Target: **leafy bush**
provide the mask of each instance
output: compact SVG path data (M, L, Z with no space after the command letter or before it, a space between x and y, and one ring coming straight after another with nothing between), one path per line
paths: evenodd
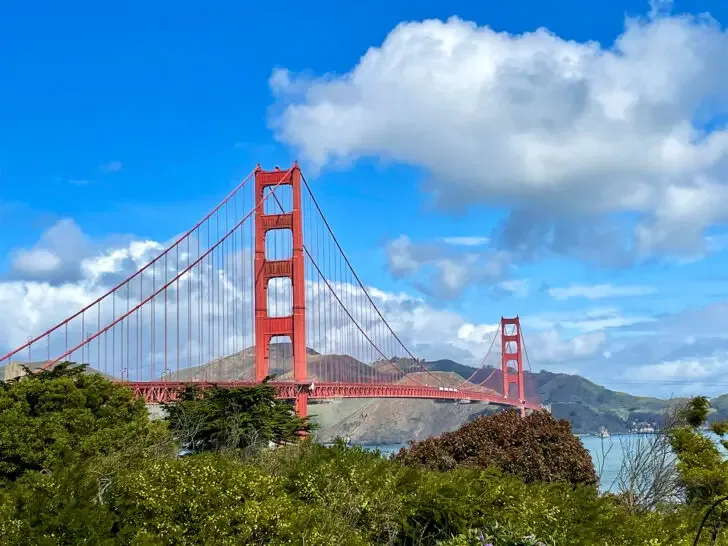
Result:
M259 459L258 464L269 472L283 478L285 490L305 503L322 506L343 520L352 528L358 529L371 544L399 544L402 536L402 520L416 487L420 472L392 462L375 452L367 452L358 447L348 448L341 443L329 448L307 441L299 445L289 446L266 453Z
M90 471L87 465L71 464L52 473L33 471L28 471L16 480L0 486L0 544L4 546L47 546L84 544L95 545L108 545L115 544L112 531L117 519L105 504L98 502L98 486L97 475Z
M323 546L333 544L366 544L344 521L330 517L324 506L305 503L287 494L280 479L231 457L206 454L174 460L154 461L142 469L125 474L114 487L108 502L119 518L117 540L122 543L191 544L306 544Z
M397 454L397 460L407 465L418 465L437 470L444 471L463 466L481 468L496 467L507 473L520 476L527 482L567 482L573 484L595 485L597 478L590 455L579 439L572 434L570 424L565 420L555 420L548 412L535 412L523 419L516 411L508 411L476 419L453 432L412 444Z
M530 545L541 541L549 546L617 544L624 545L678 545L684 543L695 523L683 512L653 513L642 516L631 515L613 497L601 496L593 486L576 486L566 483L526 483L518 477L504 474L498 469L460 468L445 472L406 466L377 454L339 445L327 448L306 442L264 454L256 463L262 469L281 478L286 492L309 505L325 507L352 528L357 529L370 544L434 545L441 541L457 540L451 544L471 544L460 540L477 539L471 534L476 530L495 545Z

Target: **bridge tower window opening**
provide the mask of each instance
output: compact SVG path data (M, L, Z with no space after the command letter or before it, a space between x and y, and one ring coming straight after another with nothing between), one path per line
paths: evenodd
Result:
M264 188L263 198L265 199L263 203L263 215L291 214L293 210L293 189L291 184L286 185L282 184L276 187L268 186ZM283 175L285 171L277 171Z
M271 337L268 349L269 351L269 373L276 376L275 381L291 381L293 378L293 347L291 337L282 335Z
M267 295L267 313L269 317L284 317L291 316L293 311L293 293L292 282L290 278L282 277L271 278L266 291Z
M269 229L265 235L265 259L269 261L290 260L293 255L293 238L291 229Z

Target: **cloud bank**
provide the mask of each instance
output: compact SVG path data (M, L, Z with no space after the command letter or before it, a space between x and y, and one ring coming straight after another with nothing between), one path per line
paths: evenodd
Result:
M623 264L640 257L667 254L694 256L707 251L706 229L725 221L728 201L728 131L717 121L728 108L728 34L709 16L670 15L668 3L654 3L650 17L627 20L623 33L610 46L562 39L545 29L513 35L456 18L401 23L379 45L370 48L347 73L312 78L277 69L269 81L282 109L273 122L278 139L294 147L313 166L348 165L361 158L376 157L424 168L428 174L427 188L439 207L454 208L481 203L509 206L515 216L504 226L513 246L536 243L576 253L586 250L570 229L589 218L584 239L591 240L603 233L620 236L610 259ZM630 225L625 234L612 224L616 217ZM606 259L604 250L593 259Z

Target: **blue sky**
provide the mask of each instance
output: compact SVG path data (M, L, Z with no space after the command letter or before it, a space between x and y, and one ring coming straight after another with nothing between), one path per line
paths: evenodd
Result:
M430 312L448 312L456 324L492 324L502 315L520 314L534 339L536 367L579 373L629 391L669 395L681 390L722 389L719 379L728 368L728 344L723 341L721 304L728 299L724 188L728 154L722 138L728 105L724 52L728 5L716 0L662 2L662 11L644 1L580 2L575 0L494 2L374 1L342 8L340 3L270 2L260 6L237 2L126 2L122 9L85 1L53 6L11 1L0 8L0 264L8 282L60 282L60 277L25 279L14 260L61 220L70 218L89 248L65 250L82 260L106 245L137 238L165 241L193 224L257 164L286 166L298 157L328 218L362 278L382 291L407 293ZM692 318L699 309L714 327L708 335ZM563 59L578 58L580 77L567 74ZM426 356L451 355L449 339ZM460 43L441 58L433 44ZM469 339L467 349L476 358L482 342ZM687 15L710 12L712 23ZM483 106L468 111L471 98ZM655 374L679 386L658 383ZM610 60L617 40L621 54ZM337 115L327 122L325 107Z

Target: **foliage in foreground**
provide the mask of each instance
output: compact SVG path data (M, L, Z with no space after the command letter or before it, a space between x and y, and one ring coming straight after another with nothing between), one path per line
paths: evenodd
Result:
M591 457L579 439L573 435L569 422L565 420L555 420L547 411L535 412L523 419L515 410L481 417L452 432L412 444L398 453L397 459L405 464L414 464L437 470L450 470L457 467L496 468L521 477L527 482L563 482L591 485L598 483Z
M614 498L600 495L590 486L573 486L568 483L527 483L515 476L506 475L494 468L488 469L460 468L445 472L405 466L357 448L347 448L342 445L326 448L311 443L270 452L256 463L285 479L287 491L308 504L326 506L359 532L367 544L483 544L475 541L480 534L497 546L528 545L540 541L548 545L677 545L686 543L690 521L679 512L659 513L637 516L628 513Z
M626 510L614 496L600 496L594 486L574 485L573 480L528 483L516 475L504 473L493 465L485 470L462 464L449 471L426 469L339 444L329 449L307 441L259 452L237 444L194 441L198 453L180 458L170 446L172 435L161 423L150 423L126 389L90 376L88 380L68 371L51 376L36 376L3 386L0 416L3 459L10 470L0 482L0 545L190 545L194 544L421 545L472 545L488 542L496 546L635 545L691 545L699 515L684 506L636 515ZM32 458L13 437L28 438L35 432L42 435L41 424L52 427L41 445L52 445L55 438L62 440L62 449L46 449L41 458ZM262 419L262 427L272 426L275 442L292 433L288 427L276 428L281 412L255 414L236 411L236 423ZM206 411L218 407L195 399L184 402L189 411ZM223 418L218 434L230 433ZM218 419L204 419L203 423L219 423ZM273 399L265 404L285 406Z
M682 484L686 492L689 505L695 509L705 512L706 535L709 539L711 544L715 544L718 536L728 524L728 462L720 452L715 442L699 430L706 422L711 407L706 397L696 397L691 400L679 414L681 426L674 427L669 434L672 447L678 459L677 466ZM712 432L718 436L723 447L728 449L728 441L723 439L728 431L728 422L714 422L711 427Z
M163 434L163 426L148 421L148 413L142 400L133 401L129 389L120 388L97 374L85 374L85 366L75 366L64 361L53 369L6 382L0 382L0 478L15 480L28 471L49 471L63 463L86 460L99 455L109 455L122 452L131 444L136 444L136 438Z
M406 467L375 454L341 446L327 448L307 442L269 452L254 461L245 461L227 454L200 454L177 459L156 457L139 466L122 470L100 499L93 476L77 466L52 475L30 472L0 493L0 544L294 544L331 545L400 544L404 545L473 544L480 533L497 546L543 543L549 545L685 545L692 524L675 514L630 515L609 497L600 497L592 487L573 487L568 484L529 484L494 470L459 469L445 473Z
M297 440L300 434L310 432L312 427L308 420L296 416L293 406L277 401L275 388L266 383L252 387L229 389L216 387L208 388L203 392L194 386L187 387L182 393L179 401L164 406L168 415L167 419L171 432L184 448L192 452L236 450L257 451L271 443L291 442Z

